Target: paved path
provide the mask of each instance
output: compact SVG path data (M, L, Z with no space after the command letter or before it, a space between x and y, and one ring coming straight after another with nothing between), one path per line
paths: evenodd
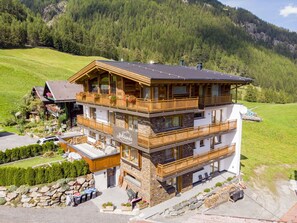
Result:
M37 139L33 138L30 137L26 135L24 136L20 136L13 133L5 132L0 132L0 150L4 151L7 149L13 148L26 145L32 144L36 143Z
M54 208L15 208L3 206L0 206L0 223L85 223L83 222L92 223L127 223L131 216L124 215L112 214L101 213L96 205L92 202L86 202L76 207Z

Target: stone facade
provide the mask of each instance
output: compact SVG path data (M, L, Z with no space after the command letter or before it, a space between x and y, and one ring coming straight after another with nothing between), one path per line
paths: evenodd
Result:
M0 199L5 202L1 203L7 206L22 207L47 207L64 206L66 201L66 196L85 190L85 189L94 187L95 183L92 173L88 175L69 180L65 179L60 180L47 185L41 186L34 186L30 187L23 185L13 190L10 189L13 187L0 187Z

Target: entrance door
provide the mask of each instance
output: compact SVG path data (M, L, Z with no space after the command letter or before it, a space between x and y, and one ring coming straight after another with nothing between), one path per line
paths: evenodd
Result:
M107 187L113 187L117 185L115 185L116 183L116 175L115 177L116 173L115 175L116 171L116 168L115 167L113 168L107 169Z

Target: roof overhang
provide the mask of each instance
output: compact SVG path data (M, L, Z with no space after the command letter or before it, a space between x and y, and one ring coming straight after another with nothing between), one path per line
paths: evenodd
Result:
M99 70L103 70L108 72L112 74L115 74L119 76L125 77L125 78L133 80L142 84L150 86L151 84L151 79L142 75L122 69L109 65L99 61L93 61L85 67L76 73L67 80L71 83L78 83L79 80L86 76L91 72L96 69Z

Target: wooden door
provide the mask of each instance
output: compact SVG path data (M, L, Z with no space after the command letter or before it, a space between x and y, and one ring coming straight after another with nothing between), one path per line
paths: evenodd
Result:
M177 177L177 193L180 193L182 189L182 176L178 176L180 177Z

